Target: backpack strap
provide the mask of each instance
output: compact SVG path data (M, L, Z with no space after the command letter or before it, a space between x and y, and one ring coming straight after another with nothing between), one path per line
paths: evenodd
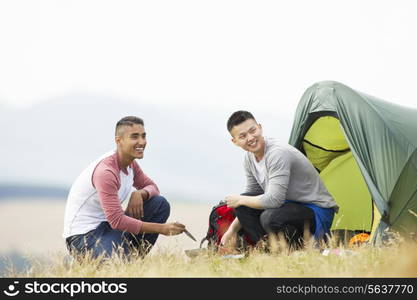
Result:
M210 215L219 207L226 205L227 205L226 201L222 200L219 203L212 208ZM206 240L208 242L208 246L210 246L209 235L209 233L207 233L206 237L203 238L200 243L200 248L204 247L203 246L203 244ZM210 226L209 229L210 231Z
M207 236L203 238L200 243L200 248L202 248L204 242L207 241L208 241L208 240Z

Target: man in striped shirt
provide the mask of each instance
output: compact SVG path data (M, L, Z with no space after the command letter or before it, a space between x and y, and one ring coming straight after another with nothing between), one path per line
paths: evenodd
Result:
M155 243L159 234L168 235L176 235L184 232L185 226L179 223L165 223L169 216L170 206L166 199L160 195L158 187L141 169L135 159L143 159L146 142L146 135L143 119L131 116L123 118L117 123L115 133L116 151L109 152L90 164L79 176L72 185L66 204L63 235L70 253L74 255L90 252L94 258L101 256L109 257L115 252L127 255L136 250L141 254L146 254ZM121 206L124 202L128 203L125 212Z

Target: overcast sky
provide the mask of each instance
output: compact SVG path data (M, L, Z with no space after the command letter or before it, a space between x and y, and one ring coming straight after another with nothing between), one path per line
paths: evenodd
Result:
M102 1L55 1L0 1L0 107L26 108L40 102L73 93L90 93L126 99L130 101L175 105L182 104L205 106L221 110L240 108L293 113L304 90L315 82L323 80L336 80L358 90L395 103L417 107L416 71L417 67L417 22L415 1L293 1L214 1Z

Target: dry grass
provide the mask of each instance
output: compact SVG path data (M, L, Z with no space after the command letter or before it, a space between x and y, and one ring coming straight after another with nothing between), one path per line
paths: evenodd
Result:
M23 273L15 272L12 266L6 276L10 277L132 277L276 277L417 277L417 262L416 243L395 240L383 247L376 247L369 245L364 245L353 249L349 249L342 246L332 247L331 253L326 256L319 250L308 244L304 250L289 252L279 244L271 253L265 253L255 249L242 259L228 259L211 252L192 258L187 257L180 248L161 248L144 258L135 255L129 260L121 259L115 256L111 259L104 262L87 258L82 261L65 262L65 253L56 253L54 257L43 260L34 260L30 269Z

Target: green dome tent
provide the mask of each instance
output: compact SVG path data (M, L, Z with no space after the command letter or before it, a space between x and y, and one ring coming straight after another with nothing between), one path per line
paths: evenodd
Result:
M307 89L303 95L297 108L289 142L305 154L320 173L322 179L340 207L339 213L335 215L332 230L360 231L371 232L374 241L378 240L387 227L406 236L417 235L417 110L396 105L356 91L338 82L326 81L317 83Z

